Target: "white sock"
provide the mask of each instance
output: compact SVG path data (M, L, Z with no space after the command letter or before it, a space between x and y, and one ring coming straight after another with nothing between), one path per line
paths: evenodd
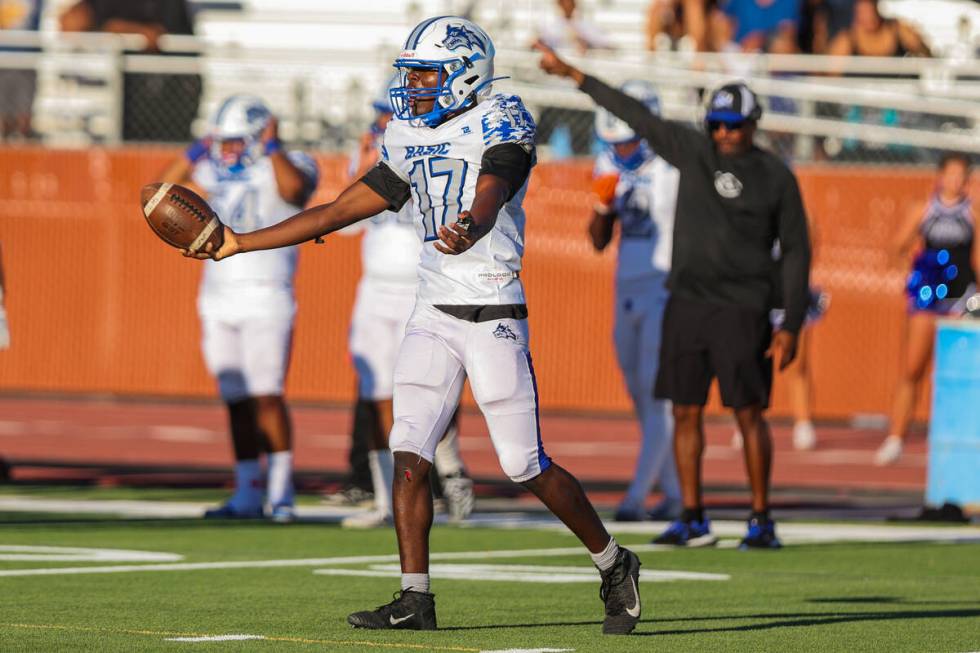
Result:
M443 478L456 475L463 471L464 468L460 453L458 434L458 430L454 424L451 424L436 449L434 459L434 465L439 476Z
M294 497L294 490L292 480L292 451L282 451L268 454L267 459L268 470L267 475L267 496L270 506L274 508L281 505L293 505Z
M391 513L391 496L394 472L393 465L393 455L389 448L380 450L373 450L368 452L368 460L374 487L374 509L387 515Z
M609 542L603 551L597 554L590 553L590 556L597 568L601 571L607 570L614 565L619 554L620 548L615 539L611 537Z
M262 470L258 459L251 460L238 460L235 465L235 474L236 490L229 503L239 510L250 510L261 506L263 494L262 481Z
M429 592L430 582L430 578L428 573L403 573L401 576L401 587L402 591L409 590L420 592Z

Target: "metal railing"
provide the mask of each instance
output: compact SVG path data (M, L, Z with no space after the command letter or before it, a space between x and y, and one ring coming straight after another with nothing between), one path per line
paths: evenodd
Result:
M177 141L204 134L207 116L222 97L238 91L262 95L281 118L284 138L325 149L346 148L372 117L369 106L389 73L395 48L367 41L361 46L290 49L246 46L235 42L214 43L190 36L163 36L160 54L133 54L146 44L138 35L0 32L0 47L30 48L34 51L0 51L0 70L32 70L37 72L37 90L33 105L34 130L44 142L54 145L156 140ZM973 60L627 52L602 52L569 59L614 85L629 78L649 79L660 89L667 118L698 123L703 92L733 78L745 79L764 99L768 109L760 125L785 155L805 160L919 161L941 148L980 152L977 128L980 115L980 62ZM545 137L543 151L558 155L585 154L591 148L592 101L564 82L547 77L537 68L537 55L524 50L502 49L497 52L497 73L511 78L498 83L499 90L519 93L537 117L547 110L578 145L569 151ZM164 95L142 98L130 88L168 79ZM140 110L144 124L132 126L132 111ZM174 107L193 104L190 114Z

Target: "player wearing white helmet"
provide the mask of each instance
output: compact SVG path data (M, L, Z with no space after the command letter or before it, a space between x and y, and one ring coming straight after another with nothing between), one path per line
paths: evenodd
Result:
M674 519L681 511L680 489L672 453L672 423L670 401L654 400L653 393L660 347L662 319L668 296L665 283L670 267L671 244L679 176L677 169L658 156L628 125L603 108L598 108L595 119L596 134L605 146L597 158L594 171L594 188L599 199L594 209L589 231L594 247L601 252L612 240L615 224L619 226L614 337L618 361L641 426L642 442L633 479L615 515L616 521L639 521L647 518L644 507L647 495L658 480L664 497L649 515L655 519ZM659 97L651 83L632 79L621 86L624 92L643 101L652 112L660 113Z
M197 302L203 333L202 348L207 368L217 380L220 394L228 408L235 459L235 492L227 503L204 514L209 518L243 518L262 517L267 502L271 519L284 523L293 520L292 443L291 424L282 392L289 360L295 307L293 282L297 261L297 249L292 247L273 251L257 252L228 262L207 261ZM318 172L314 160L299 152L286 153L277 136L277 122L260 98L234 95L221 104L214 116L208 137L191 145L165 172L162 180L195 187L232 228L250 230L273 225L302 208L316 187ZM267 482L263 485L260 455L265 453Z
M492 95L494 48L487 34L471 21L456 17L440 17L425 20L411 32L395 65L401 74L401 87L392 90L396 118L386 129L381 162L331 203L310 209L273 227L242 235L226 227L224 245L216 252L185 255L222 259L242 251L288 246L326 234L390 208L397 211L412 198L415 227L422 240L417 301L394 371L394 424L389 438L396 465L393 502L402 572L402 590L394 601L375 610L351 614L347 620L357 628L435 629L435 599L429 591L429 534L433 512L428 476L436 444L457 405L464 379L468 378L505 474L538 496L583 542L601 573L605 614L603 633L630 633L640 618L639 559L609 536L577 480L544 453L538 421L538 397L528 345L527 307L520 277L525 216L521 205L534 159L535 124L518 96Z
M358 381L358 403L368 402L371 406L355 406L352 452L362 439L369 439L367 456L374 493L374 504L371 510L346 517L341 525L348 528L370 528L392 524L391 491L393 480L393 458L387 441L393 421L393 374L397 355L415 304L417 270L422 242L416 233L412 204L407 202L398 212L387 210L342 231L346 234L362 233L362 277L359 284L351 322L349 346ZM451 521L462 521L471 513L474 506L473 481L467 476L459 451L457 420L455 414L435 452L435 465ZM389 91L401 82L396 74L385 87L383 95L371 103L377 114L370 130L362 136L358 150L350 162L350 181L356 181L379 161L383 135L392 115Z

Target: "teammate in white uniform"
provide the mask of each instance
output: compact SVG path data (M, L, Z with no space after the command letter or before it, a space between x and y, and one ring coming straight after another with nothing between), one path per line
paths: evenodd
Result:
M396 118L385 132L383 161L329 204L312 208L275 226L243 235L225 227L225 242L218 251L196 254L221 259L239 252L295 245L374 215L387 208L400 209L411 196L417 229L424 242L420 259L417 302L394 371L394 424L389 439L396 467L393 501L402 572L402 590L394 601L376 610L353 613L347 620L357 628L435 629L435 599L429 591L428 538L433 512L428 476L435 448L457 405L464 377L469 379L505 474L538 496L583 542L601 573L605 615L603 633L630 633L640 618L639 559L609 536L577 480L545 454L539 434L537 393L529 349L524 291L520 279L525 214L520 206L534 159L534 122L517 96L491 95L494 47L485 32L470 21L456 16L426 19L411 32L395 65L401 74L401 87L392 90Z
M273 521L287 522L293 520L292 445L291 425L282 391L289 361L295 308L293 285L298 253L295 246L272 251L256 252L228 262L207 261L197 303L203 332L202 348L207 368L216 377L221 397L228 407L235 458L236 491L227 503L204 514L209 518L262 517L266 501ZM164 180L189 186L201 192L229 227L250 231L278 223L303 207L317 185L317 164L303 153L285 153L278 139L275 119L261 100L251 96L231 96L220 106L213 119L211 132L205 140L192 145L164 174ZM264 494L259 456L266 453L267 479Z
M669 270L679 171L656 154L623 122L601 107L596 113L596 133L606 146L597 158L593 174L599 202L595 207L589 229L594 247L601 252L611 241L615 224L619 223L619 245L616 276L616 299L614 336L618 361L641 425L642 441L633 479L615 515L616 521L640 521L646 519L645 501L654 484L658 482L665 498L648 514L653 519L672 520L679 516L682 507L680 489L672 451L672 421L670 401L653 399L653 389L659 357L662 321L668 295L665 283ZM659 113L659 99L655 89L648 82L630 81L622 86L623 91L641 100L653 111Z
M385 210L372 218L351 226L341 233L362 232L362 275L358 288L350 329L349 346L358 379L358 402L372 402L371 409L358 414L374 417L376 424L362 425L355 407L354 431L367 427L372 436L367 454L374 491L374 507L367 512L349 516L342 521L342 526L350 528L369 528L392 524L391 491L393 480L393 460L387 439L393 422L393 374L396 360L415 301L419 255L423 244L416 232L412 205L408 203L398 211ZM459 451L457 422L455 414L437 448L434 459L451 521L463 521L472 511L474 504L473 481L466 475ZM381 139L392 117L389 89L397 79L397 75L384 89L384 95L373 103L377 114L370 130L362 137L357 153L352 157L349 170L351 181L356 181L373 167L380 157ZM358 435L355 431L352 446L357 446Z

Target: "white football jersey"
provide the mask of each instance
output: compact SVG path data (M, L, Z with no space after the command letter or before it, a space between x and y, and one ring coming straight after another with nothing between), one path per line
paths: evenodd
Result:
M385 211L371 218L352 225L358 231L364 231L361 246L362 260L362 277L385 284L413 286L417 283L419 258L422 243L416 233L412 203L408 202L399 212ZM350 174L354 174L360 166L358 150L352 154L349 166ZM381 145L380 135L376 140L379 150Z
M620 225L620 239L616 275L617 281L631 281L650 276L663 275L670 271L673 227L675 217L679 177L679 171L659 156L654 155L634 170L625 170L616 164L611 151L605 150L597 157L593 176L619 174L619 180L616 187L614 205Z
M248 232L276 224L296 213L302 207L284 201L279 194L272 162L268 157L263 157L237 174L227 174L207 158L195 166L191 179L207 192L209 203L222 221L236 232ZM219 262L207 259L201 289L201 295L246 292L254 285L274 286L291 290L298 257L297 247L284 248L245 253ZM289 159L311 180L317 179L317 166L312 158L302 153L290 152Z
M500 209L494 228L462 255L444 255L434 248L438 226L454 224L459 213L471 207L484 152L492 146L513 142L533 153L535 123L519 98L515 96L497 95L434 128L412 125L412 121L392 120L384 136L383 157L386 164L411 187L413 220L419 237L423 242L418 271L418 300L426 304L475 305L525 304L524 292L519 277L524 246L525 215L521 206L527 183Z

